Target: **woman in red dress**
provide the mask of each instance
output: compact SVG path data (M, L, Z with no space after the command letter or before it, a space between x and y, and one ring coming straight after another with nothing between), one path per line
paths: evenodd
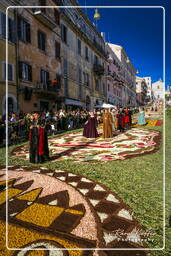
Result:
M89 114L88 121L86 121L86 123L84 125L83 136L89 138L97 138L98 136L97 127L98 125L96 115L95 117L94 112L90 112Z
M130 117L128 108L126 108L125 111L125 128L128 128L130 123Z

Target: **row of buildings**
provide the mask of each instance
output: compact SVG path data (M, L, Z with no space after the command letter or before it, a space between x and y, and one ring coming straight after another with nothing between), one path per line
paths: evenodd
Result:
M21 110L25 112L51 110L55 111L62 108L69 109L76 109L81 108L89 110L104 102L107 102L117 106L129 107L130 106L143 105L146 99L145 89L145 85L138 87L142 82L140 78L136 78L136 71L123 47L106 42L95 26L88 18L81 8L62 8L62 6L70 6L74 5L78 7L78 3L74 0L29 0L29 4L27 0L1 0L0 5L0 47L1 51L0 62L0 114L5 114L6 98L6 54L6 8L13 5L15 8L8 8L8 98L8 108L9 112L17 112ZM48 8L48 6L54 6L54 8ZM17 9L15 6L21 6Z

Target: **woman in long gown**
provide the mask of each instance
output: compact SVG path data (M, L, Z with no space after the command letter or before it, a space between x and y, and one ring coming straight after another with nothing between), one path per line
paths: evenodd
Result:
M88 119L84 125L83 136L89 138L97 138L98 136L97 127L98 125L96 115L95 117L94 112L90 112Z
M108 138L113 137L113 131L112 126L113 122L112 115L109 111L109 109L105 109L105 113L104 113L102 118L103 120L103 136L104 138Z
M43 126L39 117L40 117L38 113L34 113L36 114L33 114L32 124L31 124L29 132L29 158L31 163L43 163L44 161L49 159L49 153L48 142L47 133L45 127Z
M144 108L139 108L138 122L138 125L145 125L146 123L145 117L145 113Z
M121 107L120 110L119 110L117 115L118 121L118 129L120 132L124 132L125 124L125 114L124 109L123 111Z
M130 123L130 120L129 111L127 107L125 110L125 128L128 128Z

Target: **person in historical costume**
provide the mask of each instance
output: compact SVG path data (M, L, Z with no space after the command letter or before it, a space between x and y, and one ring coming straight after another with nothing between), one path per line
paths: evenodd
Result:
M105 111L102 117L103 123L103 137L105 138L109 138L113 136L112 125L113 122L112 115L109 111L109 109L105 109Z
M117 113L116 109L112 109L111 113L112 117L112 127L113 131L116 131L118 126L117 115L116 117Z
M124 132L125 124L125 112L121 107L120 110L119 110L117 115L118 121L118 129L120 132Z
M125 128L128 128L130 124L130 117L128 108L127 107L124 111L125 115Z
M97 138L98 136L97 128L98 124L96 116L95 117L94 112L90 112L88 118L88 119L85 123L84 125L83 136L89 138Z
M133 111L129 108L128 107L129 119L130 123L129 121L129 126L132 126L132 117Z
M145 113L144 108L139 108L138 122L138 125L145 125L146 123L145 117Z
M45 127L43 126L38 113L34 113L32 116L30 129L29 132L29 159L31 163L43 163L44 161L49 159L49 153L48 142L47 133Z

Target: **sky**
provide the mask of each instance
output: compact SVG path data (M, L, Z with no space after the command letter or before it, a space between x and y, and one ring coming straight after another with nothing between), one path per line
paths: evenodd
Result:
M163 18L164 12L162 8L123 8L125 9L117 8L104 9L98 8L102 18L98 22L98 30L101 32L105 32L105 37L106 41L123 46L133 65L139 73L137 75L141 77L146 76L151 76L153 83L161 78L164 82L163 57L163 49L164 45L163 36ZM166 38L165 42L166 52L166 61L165 84L166 86L171 85L171 31L169 31L171 26L171 0L77 0L81 6L163 6L166 14ZM93 22L94 8L88 9L88 7L85 11L91 21Z

